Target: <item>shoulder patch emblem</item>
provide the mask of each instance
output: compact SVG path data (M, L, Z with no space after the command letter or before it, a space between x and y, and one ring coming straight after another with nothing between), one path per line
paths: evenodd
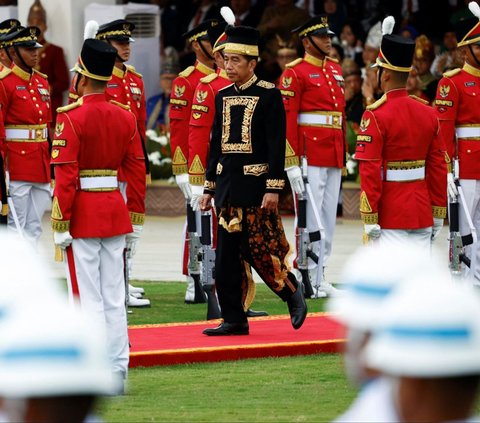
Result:
M200 103L204 102L208 95L208 93L209 92L205 91L198 90L196 94L196 100L199 104Z
M55 148L56 149L52 149L52 154L51 152L52 159L56 159L59 155L60 154L60 150Z
M182 97L185 91L185 86L175 86L175 96L178 98Z
M62 220L63 219L63 215L60 208L58 200L59 199L55 196L52 203L52 210L51 217L54 219L58 220Z
M370 119L363 119L362 117L360 124L360 130L363 132L365 132L367 129L370 123Z
M369 203L366 193L364 191L361 193L360 200L360 212L367 213L371 213L372 211L372 209Z
M64 129L64 122L58 122L56 123L55 132L55 136L58 137L61 135Z
M439 89L439 93L440 97L444 98L448 97L450 90L450 86L448 85L440 85Z
M289 88L292 82L292 77L288 77L284 76L282 79L282 83L281 83L283 88Z
M201 115L201 113L195 112L193 112L192 115L193 119L197 120L200 119Z
M268 89L272 89L275 88L275 84L262 80L260 80L257 84L257 86Z

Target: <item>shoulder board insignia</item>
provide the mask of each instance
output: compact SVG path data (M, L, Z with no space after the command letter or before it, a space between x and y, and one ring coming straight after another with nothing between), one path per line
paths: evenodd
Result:
M461 71L461 68L457 68L453 69L444 73L443 74L444 77L449 77L453 76L457 74Z
M209 83L216 79L218 76L218 74L217 73L213 73L201 78L200 81L200 82L205 83Z
M190 66L186 68L186 69L179 73L179 76L183 77L187 77L191 74L192 74L195 69L195 67L194 66Z
M130 111L130 106L128 105L123 104L114 100L109 100L110 103L120 107L126 110Z
M41 72L35 69L33 69L34 72L38 74L45 79L48 79L48 75Z
M338 64L339 63L338 59L332 57L326 56L326 59L333 62Z
M272 89L275 88L275 84L262 80L261 80L257 82L257 86L268 89Z
M431 104L426 100L414 95L409 95L409 97L426 105L427 105Z
M129 72L141 78L143 78L143 75L141 74L137 71L136 70L134 66L130 65L126 65L127 68Z
M80 96L74 93L70 92L69 93L68 95L69 99L75 100L74 101L78 100L79 97Z
M68 105L61 107L57 108L57 113L63 113L74 109L80 107L83 103L83 97L80 97L77 101Z
M0 73L0 79L3 79L4 78L12 72L10 68L5 67Z
M286 67L287 68L293 67L301 63L302 61L303 63L303 58L298 58L293 61L287 64Z
M387 99L386 95L383 95L381 98L372 104L366 107L366 110L374 110L381 106L383 104L387 101Z

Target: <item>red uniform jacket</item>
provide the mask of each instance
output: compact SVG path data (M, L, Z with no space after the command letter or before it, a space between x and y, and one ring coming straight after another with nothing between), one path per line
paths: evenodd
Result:
M340 65L328 57L323 61L307 54L302 58L295 60L288 65L281 77L279 88L282 94L287 118L287 128L286 167L299 164L299 157L306 153L308 164L314 166L343 168L345 163L346 145L344 130L345 116L344 81Z
M172 169L174 175L183 174L188 172L189 136L189 124L195 90L201 78L207 75L214 73L214 70L197 61L194 66L189 67L180 73L173 83L170 99L170 109L169 113L170 123L170 136L172 160Z
M52 122L55 122L56 118L56 108L63 106L63 94L69 87L70 76L62 48L53 44L51 44L44 40L39 41L44 46L40 50L40 62L39 60L38 70L47 75L51 91Z
M205 181L205 175L211 134L215 113L215 97L218 91L228 85L232 84L228 78L224 70L218 69L216 73L201 78L193 96L192 111L190 119L188 160L189 174L189 182L193 185L198 185L203 186Z
M416 229L433 226L433 217L446 218L446 175L447 169L444 143L440 135L440 126L434 110L419 99L409 97L405 89L397 89L390 91L375 103L367 108L363 115L357 140L355 156L360 162L361 195L360 200L360 209L363 221L368 224L379 223L383 229Z
M6 157L6 166L10 173L10 179L40 183L50 183L49 146L45 129L51 121L50 89L46 76L34 70L31 75L14 64L11 69L5 68L0 75L0 106L3 113L3 124L6 130L15 129L24 133L10 137L5 138L5 132L2 126L1 137L4 141L4 150ZM25 135L25 131L31 131L29 135Z
M480 97L480 69L475 68L466 63L462 69L456 69L445 73L438 85L435 106L441 125L443 136L449 156L459 158L459 175L461 179L480 179L480 109L479 105Z
M132 224L142 224L144 219L145 205L145 167L134 115L121 107L107 102L104 94L92 94L83 97L76 103L59 109L52 149L52 162L55 166L56 180L52 210L52 226L55 231L64 231L69 230L74 238L100 237L105 238L132 232ZM112 176L122 167L127 177L127 205L118 189L81 189L81 176L97 177Z

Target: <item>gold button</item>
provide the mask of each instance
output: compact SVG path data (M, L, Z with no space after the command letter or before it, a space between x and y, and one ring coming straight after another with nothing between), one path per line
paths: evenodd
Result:
M127 104L130 105L132 103L129 101L127 101Z
M44 120L41 118L39 118L39 122L42 122Z
M316 141L317 139L317 137L313 137L313 140Z
M36 92L32 89L31 91L30 89L30 93L33 94Z
M124 83L127 81L124 79L121 81Z
M329 75L327 73L326 78L329 79Z
M331 92L334 93L334 90L335 89L331 88Z
M24 156L25 152L24 149L23 151L22 149L21 154L23 154Z
M23 95L23 99L26 99L28 97L24 96Z
M338 103L333 104L336 106L334 107L338 107Z
M334 96L331 97L335 100L337 98Z
M468 151L467 149L467 153L471 153L471 152L470 148Z
M32 100L35 101L36 101L36 97L32 97Z
M125 90L128 90L128 88L129 87L125 86Z
M130 96L131 95L127 93L126 95L128 99Z
M315 84L318 86L320 86L320 83Z
M39 104L35 104L36 107L39 108Z
M330 81L327 82L329 83L327 84L332 85L332 82Z
M39 109L39 114L42 115L44 113L40 110Z

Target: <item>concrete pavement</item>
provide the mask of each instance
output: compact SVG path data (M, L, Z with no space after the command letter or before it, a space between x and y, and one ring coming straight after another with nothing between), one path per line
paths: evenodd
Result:
M182 232L185 221L185 217L167 217L147 216L143 232L134 261L133 278L140 280L163 281L184 281L185 277L181 273ZM329 261L326 271L326 276L329 281L338 282L343 265L348 258L362 242L362 225L360 221L338 219L333 242L333 253ZM57 276L61 278L65 277L64 264L54 262L54 256L53 237L51 233L48 216L47 214L44 219L44 232L40 241L40 252L50 264ZM435 248L442 256L446 257L448 245L446 241L449 229L445 227L435 244ZM291 244L294 240L293 223L293 217L283 217L286 234Z

